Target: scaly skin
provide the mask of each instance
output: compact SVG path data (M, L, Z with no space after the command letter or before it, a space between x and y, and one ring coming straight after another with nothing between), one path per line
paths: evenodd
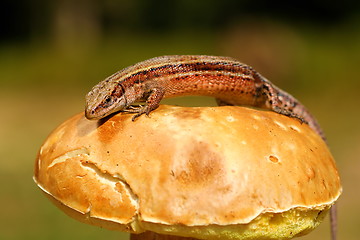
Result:
M86 96L86 118L91 119L101 119L112 113L119 111L136 112L135 118L143 114L148 114L159 106L160 101L165 98L188 95L201 95L215 97L220 105L247 105L272 110L282 114L300 119L306 123L324 138L324 134L315 119L303 105L291 95L278 88L250 67L231 58L226 57L183 55L173 55L154 58L141 62L117 72L95 86ZM146 100L146 105L138 108L130 107L133 103Z
M297 118L306 123L326 141L324 134L316 120L304 106L294 97L277 87L249 66L228 57L193 55L172 55L153 58L133 65L117 72L98 84L87 94L85 114L88 119L101 119L117 111L134 112L133 120L143 114L148 114L158 107L162 99L179 96L190 95L199 95L215 97L220 105L247 105L271 110L284 115ZM332 240L336 240L336 209L333 205L331 212ZM146 102L145 106L132 107L135 102Z

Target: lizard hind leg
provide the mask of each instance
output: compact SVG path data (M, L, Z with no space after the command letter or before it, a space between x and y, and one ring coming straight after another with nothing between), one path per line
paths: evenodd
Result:
M273 111L280 114L290 117L298 119L303 123L307 123L307 121L303 118L302 113L304 109L302 109L301 105L294 97L269 83L264 83L263 90L263 95L265 95L267 100L266 101L266 106Z
M305 123L308 124L308 122L300 115L294 112L292 105L290 108L288 105L281 104L283 102L281 101L280 101L280 105L272 103L271 108L274 112L293 118L295 118L301 121L301 123Z

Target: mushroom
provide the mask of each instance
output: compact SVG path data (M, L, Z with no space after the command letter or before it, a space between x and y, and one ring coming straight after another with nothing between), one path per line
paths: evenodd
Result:
M333 157L323 140L310 128L296 119L272 112L237 106L211 107L179 107L162 105L148 117L144 116L132 121L132 114L119 113L104 120L88 121L82 113L70 118L53 131L42 146L36 159L34 180L50 200L68 215L82 222L110 229L131 232L131 240L144 239L288 239L308 233L318 226L341 193L340 179Z

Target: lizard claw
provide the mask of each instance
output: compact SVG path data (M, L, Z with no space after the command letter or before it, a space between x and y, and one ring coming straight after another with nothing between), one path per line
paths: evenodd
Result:
M121 110L122 112L131 113L137 113L132 117L132 121L134 121L140 116L144 114L149 115L149 113L147 105L131 105L126 108Z
M131 105L129 106L121 111L124 111L122 112L134 113L138 113L142 111L142 109L146 107L145 105Z
M137 118L146 113L145 110L144 112L140 112L136 114L135 114L132 118L133 123ZM147 116L149 115L147 114L146 114Z
M132 121L134 121L139 117L144 114L149 117L150 112L150 108L147 106L143 106L140 110L139 108L139 112L132 117Z

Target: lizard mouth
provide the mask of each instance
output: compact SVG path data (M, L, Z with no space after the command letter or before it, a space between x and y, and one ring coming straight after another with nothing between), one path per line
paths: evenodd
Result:
M87 109L85 112L85 117L90 120L97 120L101 118L103 117L98 115L100 114L97 114L95 110L89 109L91 110Z
M103 106L105 105L99 105L94 107L88 106L86 107L85 112L85 117L90 120L98 120L103 118L116 112L120 111L124 109L123 104L119 103L112 103L114 104Z

